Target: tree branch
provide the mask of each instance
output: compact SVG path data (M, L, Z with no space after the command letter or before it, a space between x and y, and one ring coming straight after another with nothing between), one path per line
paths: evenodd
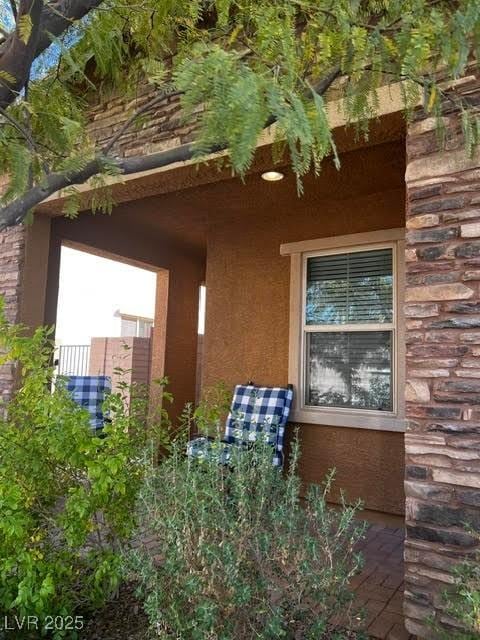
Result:
M155 96L136 112L125 122L105 146L102 150L102 154L106 155L109 153L116 143L137 119L152 109L165 99L171 97L176 97L182 94L182 91L171 92L165 91Z
M70 186L82 184L97 174L101 172L105 165L115 166L121 175L130 175L134 173L156 169L179 162L191 160L194 156L194 145L188 144L169 150L153 154L122 159L100 156L92 160L81 171L70 173L53 173L48 176L43 183L33 187L22 196L0 210L0 232L11 226L19 225L31 210L45 199L54 193ZM219 148L212 148L211 153L223 150L220 146Z
M337 78L341 75L341 69L340 65L334 66L329 73L317 83L312 85L313 90L318 94L321 95L325 94L326 92Z
M14 101L24 87L28 79L33 61L47 49L52 41L52 37L57 37L63 34L74 22L79 20L103 2L103 0L55 0L46 4L41 0L21 0L18 12L17 26L0 46L0 107L5 108ZM18 29L19 19L24 15L30 15L32 22L32 31L26 45L22 40Z
M29 131L24 127L14 118L6 111L2 108L0 108L0 113L9 124L16 129L19 134L23 137L32 151L36 151L36 145Z
M195 154L194 144L188 144L164 151L152 154L119 159L107 155L106 151L110 150L120 136L115 134L112 145L112 140L105 146L102 152L82 169L76 172L64 172L48 174L42 183L30 189L22 196L0 210L0 231L22 222L30 210L54 193L70 186L83 184L92 177L101 172L106 165L116 167L120 175L127 175L157 169L177 163L192 160ZM312 89L317 93L323 96L341 72L340 67L336 66L318 82L312 84ZM152 106L154 99L129 118L123 128L124 132L135 118ZM209 155L227 150L226 145L215 145L208 150ZM264 128L273 125L277 119L271 115L264 124ZM161 95L157 99L165 97Z
M0 108L4 109L13 102L23 88L30 75L30 69L34 59L38 41L41 15L44 5L43 0L20 0L15 29L2 46L3 53L0 53L0 70L1 74L0 89ZM25 43L22 37L21 20L29 16L31 27L30 33Z
M104 0L55 0L45 5L41 19L40 33L35 56L36 58L47 49L52 41L52 36L56 38L62 35L75 22L80 20L94 9L101 5Z

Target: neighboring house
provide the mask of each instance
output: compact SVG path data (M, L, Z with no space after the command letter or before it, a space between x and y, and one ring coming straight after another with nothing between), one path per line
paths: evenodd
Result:
M33 227L12 229L0 235L0 290L5 294L10 318L32 325L54 322L61 243L157 270L157 295L153 334L151 377L169 376L174 397L173 413L195 398L197 353L202 353L202 387L224 380L231 386L249 380L270 385L293 383L295 391L294 423L298 424L302 450L301 473L305 482L321 482L328 469L335 466L337 494L342 488L351 499L361 498L369 510L406 516L406 614L409 631L426 636L425 619L441 605L438 593L449 583L451 566L476 543L463 529L463 522L480 523L480 156L467 157L462 145L458 115L451 112L444 117L449 137L448 150L438 151L433 121L421 117L405 131L396 86L380 94L380 114L367 143L346 129L337 105L330 108L342 164L340 173L327 160L319 177L306 176L303 197L297 195L295 179L287 165L276 167L284 180L264 181L261 174L271 169L270 136L265 136L255 165L244 183L213 164L183 164L130 177L113 187L117 205L112 216L79 215L74 221L61 216L61 197L41 204ZM121 140L117 153L150 152L184 143L192 138L192 128L180 124L178 103L172 97L157 115L159 120ZM99 139L106 137L124 118L120 99L95 108L92 128ZM199 288L207 284L206 325L202 348L198 352L197 329ZM456 87L480 101L480 83L470 76ZM0 374L0 389L9 394L12 375L5 368Z
M118 309L114 315L120 319L120 337L131 337L150 338L152 332L154 321L153 319L135 315L124 313L119 310Z

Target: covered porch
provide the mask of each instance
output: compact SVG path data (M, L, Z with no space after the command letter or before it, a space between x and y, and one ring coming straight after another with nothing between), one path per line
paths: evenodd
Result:
M319 178L309 174L304 181L304 194L299 198L294 176L286 167L281 168L285 178L277 182L262 181L262 157L255 171L242 182L222 174L211 174L209 183L187 187L181 182L183 189L119 204L111 216L92 216L86 212L73 221L60 216L42 217L35 225L45 233L44 249L48 249L48 269L45 304L45 322L55 324L60 249L63 244L152 269L157 273L156 309L152 349L152 379L168 375L175 400L171 411L178 416L186 402L195 401L197 387L206 388L223 381L230 388L251 379L261 385L285 385L292 382L291 343L291 260L280 253L281 245L326 238L335 246L335 238L362 237L405 227L404 169L405 161L403 130L392 126L386 140L381 137L367 147L346 150L341 157L341 172L327 162ZM302 450L300 469L304 483L321 483L330 469L337 469L333 499L338 499L342 490L351 501L360 499L367 510L399 516L404 515L404 445L402 429L390 429L387 419L366 429L358 411L359 421L345 425L332 418L310 420L297 411L289 432L291 438L297 426ZM206 319L201 351L198 347L197 322L200 285L206 285Z
M250 379L261 385L285 385L292 382L291 327L292 323L292 289L295 285L289 257L280 255L282 245L327 238L335 248L335 238L362 237L405 227L405 147L403 129L392 127L388 139L380 138L367 147L344 150L340 173L328 162L319 177L306 176L303 195L299 198L294 177L286 167L280 167L285 179L277 182L265 182L260 175L269 165L259 162L258 169L246 178L245 184L224 174L210 176L207 182L120 204L111 216L92 216L85 212L73 221L60 216L44 217L37 225L49 226L49 265L45 304L47 322L55 323L60 248L66 245L154 270L157 274L156 310L153 333L151 379L168 375L175 400L171 414L178 415L186 402L195 401L199 391L223 381L231 388ZM295 415L287 435L292 438L297 427L301 446L300 472L305 485L322 482L330 469L336 468L333 500L339 500L342 491L350 501L362 500L370 524L365 541L359 546L365 557L365 568L355 579L356 602L364 614L363 625L373 639L401 640L410 638L403 621L404 557L404 440L402 429L390 429L387 421L366 429L360 415L359 425L300 420ZM206 285L205 336L196 334L200 285Z

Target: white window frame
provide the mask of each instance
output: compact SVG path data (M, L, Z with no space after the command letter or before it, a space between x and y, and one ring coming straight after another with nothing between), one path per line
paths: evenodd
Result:
M337 426L401 432L405 431L404 387L405 383L405 330L402 310L405 286L405 269L404 258L405 250L405 229L389 229L389 230L370 232L291 243L281 245L280 254L291 257L290 293L289 364L289 382L294 385L294 400L291 415L293 421L330 426ZM306 334L319 330L323 332L330 331L383 331L391 331L393 336L392 378L393 390L393 410L389 412L350 408L320 407L305 405L306 351ZM393 323L370 324L318 325L307 325L305 321L306 297L306 267L308 258L321 255L330 255L372 250L392 247L393 263Z

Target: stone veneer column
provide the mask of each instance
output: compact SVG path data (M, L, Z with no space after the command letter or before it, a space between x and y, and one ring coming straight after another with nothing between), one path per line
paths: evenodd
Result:
M47 272L49 265L53 267L51 277L52 283L58 282L58 264L54 265L49 256L50 246L50 218L37 216L34 223L26 227L20 225L0 233L0 295L4 300L7 320L12 323L21 322L32 329L45 323L47 288ZM15 381L14 368L10 365L0 365L0 404L10 397Z
M11 323L19 321L21 306L21 290L22 274L25 257L26 234L23 225L0 233L0 295L4 300L6 316ZM15 374L12 365L0 365L0 412L2 402L6 401L10 396L13 387Z
M420 117L409 129L407 139L407 206L406 291L407 381L406 388L407 422L406 445L406 545L405 612L409 631L423 638L438 637L425 622L432 615L446 626L453 623L446 614L441 594L453 581L452 569L458 560L475 549L476 540L467 533L463 523L468 522L480 532L480 153L472 159L464 151L458 114L450 112L444 118L448 133L446 150L438 150L433 120ZM480 99L480 83L470 76L456 87L478 103Z

